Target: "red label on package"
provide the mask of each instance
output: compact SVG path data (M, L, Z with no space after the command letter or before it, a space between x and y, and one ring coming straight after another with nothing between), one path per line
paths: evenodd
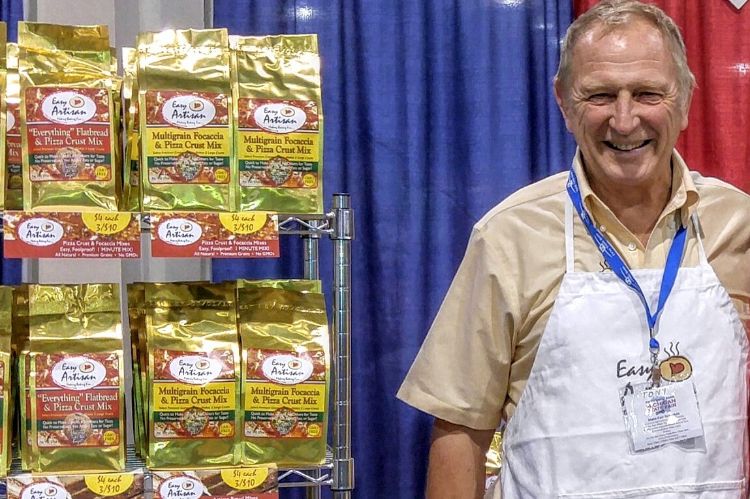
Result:
M235 359L231 349L215 349L207 354L201 353L154 349L153 355L152 412L153 438L161 439L233 438L236 432L235 417L237 384L235 374Z
M35 358L36 421L32 425L32 431L36 430L38 447L106 447L119 445L121 438L120 419L122 402L120 398L120 357L116 354L38 354Z
M151 226L151 249L153 257L199 257L222 258L269 258L278 257L280 253L277 215L264 212L244 212L242 213L190 213L150 214Z
M5 256L10 258L140 258L140 228L138 216L130 213L111 212L63 213L5 212L3 216L4 248Z
M30 87L25 90L26 136L28 147L29 177L32 182L67 181L109 181L112 176L112 156L109 90L96 88Z
M245 187L302 188L317 188L320 168L321 142L318 105L317 101L239 98L238 103L238 158L240 186Z
M326 372L325 353L321 350L302 352L248 348L245 378L244 421L244 435L250 438L294 438L313 439L322 437L325 423L326 397Z
M146 129L142 135L144 155L144 166L151 184L226 184L230 183L231 129L229 122L229 105L228 96L220 93L147 90L145 94L146 118Z

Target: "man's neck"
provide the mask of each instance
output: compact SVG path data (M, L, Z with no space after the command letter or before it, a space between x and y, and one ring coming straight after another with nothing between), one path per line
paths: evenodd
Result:
M592 190L613 213L620 222L641 241L645 248L651 234L661 214L671 198L672 182L672 173L670 168L666 176L652 183L646 188L639 186L628 187L624 186L613 186L599 182L594 178L588 179Z

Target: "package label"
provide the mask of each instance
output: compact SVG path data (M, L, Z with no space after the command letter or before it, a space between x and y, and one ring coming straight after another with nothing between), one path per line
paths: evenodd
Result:
M153 184L228 184L230 179L231 132L228 119L228 97L224 94L205 92L190 92L155 90L149 90L145 92L146 115L146 129L142 137L149 182Z
M278 257L280 253L277 215L264 212L222 213L189 213L185 212L168 214L150 213L151 229L151 252L154 257L200 257L223 258L265 258Z
M26 135L28 146L29 177L32 182L67 181L110 181L112 174L110 91L106 89L53 87L30 87L25 89Z
M3 213L4 255L10 258L138 258L141 252L140 239L140 222L137 215L124 212L58 213L8 212Z
M324 414L326 409L325 374L325 356L323 350L300 353L284 351L249 348L247 352L247 367L245 389L245 414L244 433L246 437L259 438L320 438L323 433Z
M318 104L314 101L240 98L238 102L238 146L239 182L242 187L307 188L317 188L320 159L320 137Z
M153 352L154 374L152 397L153 411L153 436L160 439L233 438L235 434L235 408L237 392L235 378L235 361L233 352L229 349L217 349L208 354L157 349Z
M78 355L70 354L52 354L36 353L34 379L36 394L36 433L38 446L48 448L71 447L106 447L119 445L121 437L119 421L121 416L119 356L115 353Z

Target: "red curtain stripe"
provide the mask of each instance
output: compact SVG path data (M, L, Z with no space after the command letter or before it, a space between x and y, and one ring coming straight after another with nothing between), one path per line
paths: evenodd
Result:
M658 0L649 2L659 6L673 18L682 31L687 49L689 65L696 77L697 83L689 116L689 126L680 137L677 147L686 159L690 167L704 174L721 178L750 193L750 139L747 132L750 121L750 29L750 1L738 10L729 0ZM574 11L577 16L598 2L594 0L574 0Z

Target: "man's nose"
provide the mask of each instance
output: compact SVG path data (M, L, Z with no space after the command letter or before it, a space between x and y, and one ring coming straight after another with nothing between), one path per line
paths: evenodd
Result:
M617 99L614 103L613 113L609 121L610 127L620 135L627 135L633 132L641 123L636 111L636 104L630 95L618 95Z

